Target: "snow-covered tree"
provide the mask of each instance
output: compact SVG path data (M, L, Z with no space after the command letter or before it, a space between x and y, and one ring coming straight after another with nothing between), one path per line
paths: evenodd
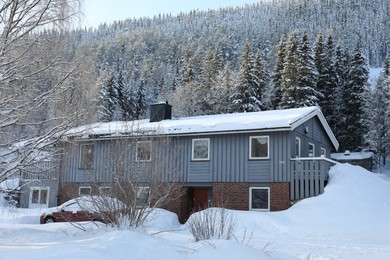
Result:
M276 64L274 70L274 72L272 78L272 85L271 98L272 108L275 109L279 108L279 105L282 99L282 81L284 66L285 61L286 57L286 45L284 37L284 35L283 34L278 45L278 48L276 60Z

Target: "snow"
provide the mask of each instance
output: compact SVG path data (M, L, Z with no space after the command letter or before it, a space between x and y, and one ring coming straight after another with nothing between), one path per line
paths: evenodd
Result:
M370 67L369 70L369 77L368 82L370 86L375 86L376 83L380 75L383 70L383 68L376 68Z
M307 107L291 109L256 112L215 115L177 118L150 123L149 120L144 120L124 122L116 122L98 123L75 128L67 132L67 136L83 136L88 137L88 135L118 135L132 133L139 131L144 135L146 131L152 134L177 134L200 133L222 132L229 131L249 131L247 130L286 128L291 129L293 124L308 115L319 112L318 107Z
M19 182L20 182L19 178L12 178L14 179L9 179L5 180L2 182L0 182L0 190L13 190L18 188L19 186Z
M130 259L292 259L390 259L390 168L385 168L385 174L375 174L360 167L347 164L339 164L331 168L329 173L330 179L322 195L300 201L286 211L272 212L228 211L237 220L236 239L227 241L214 239L196 243L185 225L180 225L175 214L161 209L157 210L144 228L135 230L126 229L120 230L90 223L71 224L65 223L57 223L42 225L38 224L39 211L35 209L19 209L3 206L0 210L0 259Z
M331 158L335 160L359 160L366 159L374 157L374 153L372 152L363 152L365 151L359 152L349 152L347 151L343 153L331 153Z

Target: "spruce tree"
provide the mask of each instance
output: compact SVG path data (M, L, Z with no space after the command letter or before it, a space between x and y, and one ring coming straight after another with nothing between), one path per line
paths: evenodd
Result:
M284 37L284 35L282 35L278 46L278 50L276 59L276 63L273 76L272 77L271 103L271 107L274 109L278 109L280 103L282 99L282 79L284 67L284 65L286 57L286 45Z
M257 52L255 56L252 61L252 64L250 72L250 76L252 84L251 84L254 89L254 96L255 104L258 110L262 110L262 111L266 110L271 106L266 98L266 92L269 86L270 81L270 77L268 72L266 68L266 64L265 63L258 52Z
M366 132L366 125L364 121L364 111L366 88L368 77L368 71L366 67L365 59L359 46L357 44L351 59L351 66L347 76L347 81L343 92L342 93L342 112L344 119L342 128L343 132L339 139L341 149L358 150L364 147L364 136Z
M301 45L298 49L298 76L295 97L296 106L299 107L316 106L322 96L321 92L316 90L317 85L318 73L314 61L313 51L310 45L308 37L307 30L303 33Z
M108 122L113 120L113 118L117 105L117 96L114 87L114 77L113 73L110 73L108 79L104 80L101 87L99 94L100 106L99 110L100 116L100 120L102 121L106 121Z

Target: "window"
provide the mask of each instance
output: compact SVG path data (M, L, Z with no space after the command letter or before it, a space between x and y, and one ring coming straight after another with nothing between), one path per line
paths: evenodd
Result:
M301 139L298 137L296 137L295 142L295 152L296 158L300 158L301 156Z
M209 138L205 138L203 139L193 139L192 142L192 160L209 160L210 140Z
M321 148L321 152L320 156L322 157L326 157L326 149L322 147Z
M80 166L79 164L80 169L91 169L93 168L94 154L94 145L92 144L81 144L80 149Z
M104 195L108 196L106 195L111 195L111 187L99 187L99 193L100 195Z
M250 159L268 159L269 157L269 137L267 136L257 136L255 137L250 137Z
M49 192L49 187L31 187L30 190L30 203L29 207L31 208L42 207L46 207L48 206Z
M151 161L151 155L152 145L151 141L138 141L136 145L136 161L141 162L146 162Z
M91 187L89 186L82 186L80 187L79 188L79 196L87 196L91 195Z
M136 205L142 208L146 207L144 206L149 206L149 194L150 190L148 186L141 186L136 188Z
M315 144L311 143L309 143L308 148L308 156L311 157L315 157Z
M250 210L269 211L270 209L270 188L266 187L265 188L255 187L251 187L250 190L250 203L249 201L250 206Z

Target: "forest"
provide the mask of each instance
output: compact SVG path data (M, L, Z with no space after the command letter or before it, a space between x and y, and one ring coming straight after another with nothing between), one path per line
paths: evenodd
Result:
M26 154L54 142L59 135L71 127L100 121L131 120L147 118L149 104L160 101L168 101L173 107L173 116L183 116L258 111L307 106L320 106L340 144L340 150L350 149L355 151L369 149L386 156L390 151L389 139L389 88L390 4L388 0L357 1L347 0L272 0L244 6L205 11L196 10L178 15L162 14L151 18L129 19L108 24L102 24L97 28L72 28L71 24L56 21L52 27L41 21L40 27L15 29L14 35L6 30L9 19L13 18L5 3L0 10L2 15L0 64L1 84L0 112L1 148L6 149L14 144L12 152L18 149L15 143L23 142ZM384 69L376 85L368 86L369 67L380 67ZM60 1L69 5L62 10L76 13L78 0ZM15 165L27 164L22 160L16 160ZM28 1L45 2L40 0Z

